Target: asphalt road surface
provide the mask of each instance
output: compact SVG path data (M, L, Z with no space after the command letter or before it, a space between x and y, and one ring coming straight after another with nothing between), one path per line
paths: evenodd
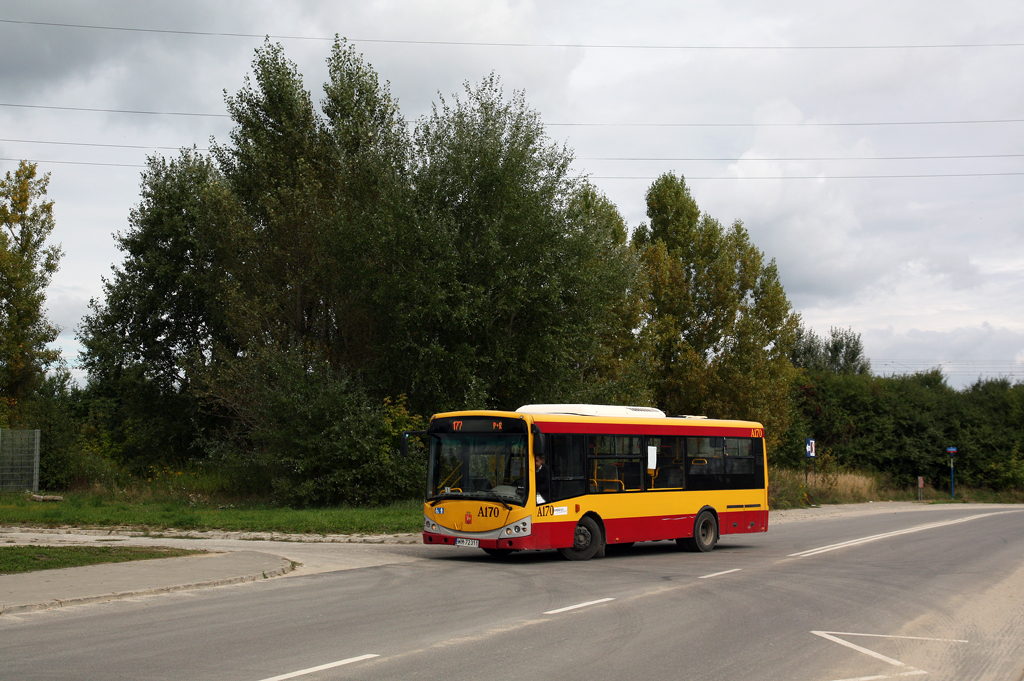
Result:
M770 525L768 534L726 537L711 554L683 553L667 542L641 544L585 563L567 562L554 552L523 553L496 560L479 550L417 545L380 545L370 549L402 556L389 564L26 614L0 618L0 679L128 679L261 681L355 679L527 679L652 681L656 679L822 681L900 678L1019 681L1024 675L1024 507L941 506L887 513L876 507L876 512ZM348 551L347 545L324 545L322 551Z

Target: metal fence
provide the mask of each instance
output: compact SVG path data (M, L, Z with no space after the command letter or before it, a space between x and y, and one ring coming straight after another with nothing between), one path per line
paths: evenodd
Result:
M0 491L26 491L38 492L39 474L40 430L14 430L0 429Z

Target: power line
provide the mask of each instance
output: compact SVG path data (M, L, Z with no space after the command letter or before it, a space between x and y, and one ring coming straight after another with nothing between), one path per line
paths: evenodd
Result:
M660 123L568 122L544 123L550 127L822 127L845 126L902 126L935 125L988 124L1021 123L1024 119L984 119L980 120L959 120L864 122L813 122L791 123Z
M1024 123L1024 119L980 119L974 120L859 122L813 122L791 123L712 123L706 122L658 123L584 122L566 122L544 123L548 127L727 127L823 127L846 126L905 126ZM24 104L0 102L1 107L27 108L51 110L130 114L213 117L229 118L231 114L115 109Z
M945 174L914 174L892 175L834 175L822 176L818 175L798 176L713 176L700 177L687 175L686 180L829 180L852 179L886 179L909 178L949 178L972 177L1023 176L1024 172L1006 172L1004 173L967 173ZM593 175L590 179L619 180L655 180L657 176L605 176Z
M1024 47L1024 43L979 43L923 44L855 45L652 45L630 44L564 43L545 43L425 40L366 38L350 38L350 42L393 44L449 46L540 48L628 49L633 50L784 50L792 51L843 50L947 49ZM0 23L65 28L194 36L248 38L286 40L335 41L335 36L281 35L143 28L0 19Z
M675 162L777 162L800 161L878 161L901 160L959 160L1013 158L1024 158L1024 154L967 154L961 155L886 156L864 157L780 157L758 158L720 157L576 157L580 161ZM194 148L199 151L208 151L207 147L196 147L188 145L178 146L135 145L125 144L76 142L68 141L20 139L11 138L0 138L0 142L31 144L127 149L178 150L182 148Z
M138 168L145 168L149 166L142 164L126 164L97 162L77 161L55 160L33 159L9 158L0 158L0 161L13 161L15 162L26 161L30 163L77 165L88 166L113 167Z
M161 115L182 116L211 117L217 117L226 118L231 116L228 114L224 114L193 112L177 112L115 109L77 107L38 105L7 103L0 103L2 107L24 108L69 111L92 112L127 114Z
M689 162L704 161L737 162L765 161L769 162L790 161L872 161L895 160L933 160L968 159L1021 158L1024 154L989 154L985 155L947 155L925 156L890 156L868 157L785 157L763 158L707 157L578 157L578 160L599 161L638 161L657 162L685 161Z
M135 145L104 143L93 143L43 140L28 140L22 139L0 138L0 142L52 145L75 146L110 148L137 149L172 150L177 150L183 147L159 146ZM200 151L207 151L207 148L196 148Z
M1007 173L971 173L949 174L916 174L894 175L802 176L757 176L753 177L733 176L686 176L686 180L820 180L924 178L988 177L999 176L1022 176L1024 172L1009 172ZM129 164L77 161L37 159L0 158L0 161L18 161L25 160L32 163L48 163L93 166L145 168L146 164ZM618 180L641 180L650 181L657 178L653 176L607 176L589 175L589 179Z

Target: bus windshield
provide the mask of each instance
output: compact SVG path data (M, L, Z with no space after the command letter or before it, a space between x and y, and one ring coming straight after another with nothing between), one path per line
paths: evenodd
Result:
M528 480L527 434L508 432L436 432L430 434L428 469L427 500L454 499L462 498L489 499L505 504L512 503L522 506L526 500Z

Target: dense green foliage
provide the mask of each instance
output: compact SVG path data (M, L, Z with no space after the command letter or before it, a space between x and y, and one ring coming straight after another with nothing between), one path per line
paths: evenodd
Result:
M552 143L520 92L507 100L495 76L437 107L410 132L387 88L352 48L338 42L328 60L329 77L319 109L280 47L269 43L256 52L252 80L226 102L235 124L228 143L214 144L210 158L185 149L174 159L152 158L143 177L142 197L118 243L125 255L79 330L89 382L85 399L96 419L89 443L137 477L150 465L201 461L231 471L239 487L289 505L374 504L418 493L422 458L396 462L392 443L398 431L423 425L419 414L466 407L514 408L527 401L648 401L650 393L636 354L628 350L637 335L639 274L621 215L592 185L570 173L571 151Z
M190 148L171 158L151 157L142 178L140 198L117 242L123 254L78 330L88 385L75 387L45 345L57 332L42 316L43 291L61 253L43 244L53 225L45 184L29 163L5 181L0 276L4 299L1 422L43 429L42 485L52 489L104 488L125 495L142 481L175 495L233 495L291 507L378 505L420 494L424 452L398 458L395 444L400 431L421 429L428 414L463 408L514 409L531 401L656 405L670 413L753 419L765 424L773 464L796 469L803 461L803 439L812 436L842 468L875 470L900 486L923 474L938 485L949 479L944 447L960 446L963 483L1000 489L1024 488L1022 386L992 380L955 392L937 372L901 377L874 377L855 331L833 328L826 339L803 327L785 295L774 261L768 261L739 221L727 227L699 209L682 176L663 174L646 191L648 223L629 233L621 214L586 178L572 174L572 150L553 142L520 91L507 96L494 75L439 103L410 129L388 87L352 47L337 40L327 61L328 78L318 103L281 47L268 42L256 51L251 78L225 101L234 129L206 155ZM168 469L205 481L203 490L169 482Z
M794 466L803 464L805 437L815 437L819 451L831 451L841 466L849 469L872 470L887 474L895 485L912 485L923 475L931 486L948 487L950 478L948 446L959 448L954 462L957 482L972 486L996 489L1024 489L1024 386L997 379L980 381L960 392L949 387L938 369L919 374L885 377L849 373L809 372L794 384L795 417L786 441L777 454L777 462Z

